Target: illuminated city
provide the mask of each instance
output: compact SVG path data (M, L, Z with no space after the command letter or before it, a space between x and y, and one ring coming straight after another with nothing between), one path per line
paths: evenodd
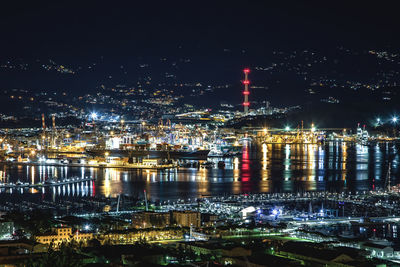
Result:
M395 34L399 20L395 8L388 5L347 4L288 1L284 3L253 2L236 4L232 2L196 3L196 7L171 1L158 2L60 3L30 2L5 4L1 11L0 96L0 266L336 266L400 266L400 158L400 38Z

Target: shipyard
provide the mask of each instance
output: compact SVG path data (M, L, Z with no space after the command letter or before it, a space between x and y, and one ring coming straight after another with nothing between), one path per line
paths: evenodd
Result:
M42 113L42 128L31 129L3 129L0 144L1 151L0 158L3 163L12 164L100 167L158 169L174 168L184 166L187 161L205 161L209 158L233 158L241 155L243 145L251 143L260 146L268 144L274 145L279 144L318 145L322 146L327 142L356 144L362 146L368 146L383 143L397 144L400 140L396 135L386 135L382 132L377 131L371 136L365 128L365 124L362 129L359 124L353 129L341 129L335 128L319 129L312 123L309 128L304 128L302 120L294 130L287 126L283 128L251 127L245 127L240 129L217 127L221 123L209 130L211 124L172 124L169 119L164 127L162 119L156 125L149 122L131 122L109 123L105 121L94 121L98 114L92 113L87 116L92 119L92 123L88 129L56 127L54 115L52 118L52 127L46 127L45 117Z
M269 256L274 263L301 264L326 264L336 266L336 258L321 258L311 255L317 251L343 258L348 267L359 263L391 266L400 263L400 247L397 241L397 228L400 224L400 190L397 182L399 137L396 117L381 119L368 126L358 123L351 128L322 128L312 121L293 121L279 126L264 115L262 125L241 125L241 121L260 117L249 108L249 68L242 71L245 76L243 110L230 118L217 116L211 110L199 110L152 120L116 120L95 111L85 114L81 125L56 125L56 115L41 114L41 128L3 128L0 132L0 199L5 201L0 207L4 218L0 223L5 247L25 247L25 253L15 258L20 262L51 249L61 251L67 246L80 245L73 257L86 257L85 262L132 261L119 252L113 252L118 258L97 259L98 248L143 250L148 255L157 247L162 256L155 258L130 256L141 262L163 265L210 260L230 265L245 266L242 257L249 257L254 265ZM42 230L18 218L21 213L41 224L50 221L52 225ZM41 218L35 218L35 213L39 213Z
M347 2L343 5L334 1L214 1L214 2L148 1L67 1L3 1L0 19L0 219L0 267L154 267L203 266L262 267L266 266L355 267L400 267L400 36L395 34L400 24L397 6L385 2L373 4Z

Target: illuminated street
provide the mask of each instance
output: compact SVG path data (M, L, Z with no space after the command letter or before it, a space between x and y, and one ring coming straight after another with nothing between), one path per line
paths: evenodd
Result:
M149 1L3 1L0 12L0 267L34 267L211 266L255 267L272 266L361 267L365 266L388 267L400 266L400 56L399 17L397 6L389 2L287 1Z

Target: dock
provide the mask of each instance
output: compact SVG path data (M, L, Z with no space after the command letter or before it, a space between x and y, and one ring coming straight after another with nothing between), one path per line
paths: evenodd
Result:
M174 164L152 165L134 163L130 164L129 163L125 164L121 164L99 163L94 164L86 163L82 164L76 163L61 163L53 162L55 163L37 162L6 162L4 161L0 163L11 165L18 165L41 166L46 166L69 167L83 167L106 168L114 168L137 169L146 169L161 170L177 168L178 167Z
M8 189L13 188L11 189L28 188L34 188L51 187L64 185L73 184L84 182L93 181L96 179L91 177L87 177L85 178L69 178L58 181L47 182L48 180L43 183L30 184L28 183L8 183L0 184L0 189Z

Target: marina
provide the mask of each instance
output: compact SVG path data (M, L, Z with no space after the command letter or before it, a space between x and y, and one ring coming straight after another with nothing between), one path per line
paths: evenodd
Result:
M48 177L68 178L74 176L95 178L96 196L114 197L121 193L142 198L143 190L147 190L149 198L157 200L180 199L191 199L204 196L216 196L228 194L282 192L333 191L331 192L377 190L385 186L389 163L391 163L391 185L396 185L399 181L399 145L391 142L383 142L370 146L363 146L353 142L339 142L327 141L324 145L310 144L266 144L248 143L242 147L242 152L239 156L223 158L211 157L206 160L191 160L181 161L180 166L167 169L152 169L106 168L93 166L67 165L54 165L0 164L0 177L15 183L18 179L22 182L36 183L43 182Z
M400 267L400 61L397 7L386 2L377 4L330 1L296 1L292 3L265 1L175 3L171 1L127 1L87 2L3 1L1 16L0 99L0 266L65 267L168 266L297 267L301 266L330 267Z
M7 182L5 183L1 182L0 185L0 189L23 189L32 188L53 187L80 183L94 181L95 179L91 177L86 177L82 178L78 177L72 177L70 178L65 178L61 180L57 180L55 179L49 178L42 183L41 182L33 184L31 184L27 182L22 182L18 180L17 182Z

